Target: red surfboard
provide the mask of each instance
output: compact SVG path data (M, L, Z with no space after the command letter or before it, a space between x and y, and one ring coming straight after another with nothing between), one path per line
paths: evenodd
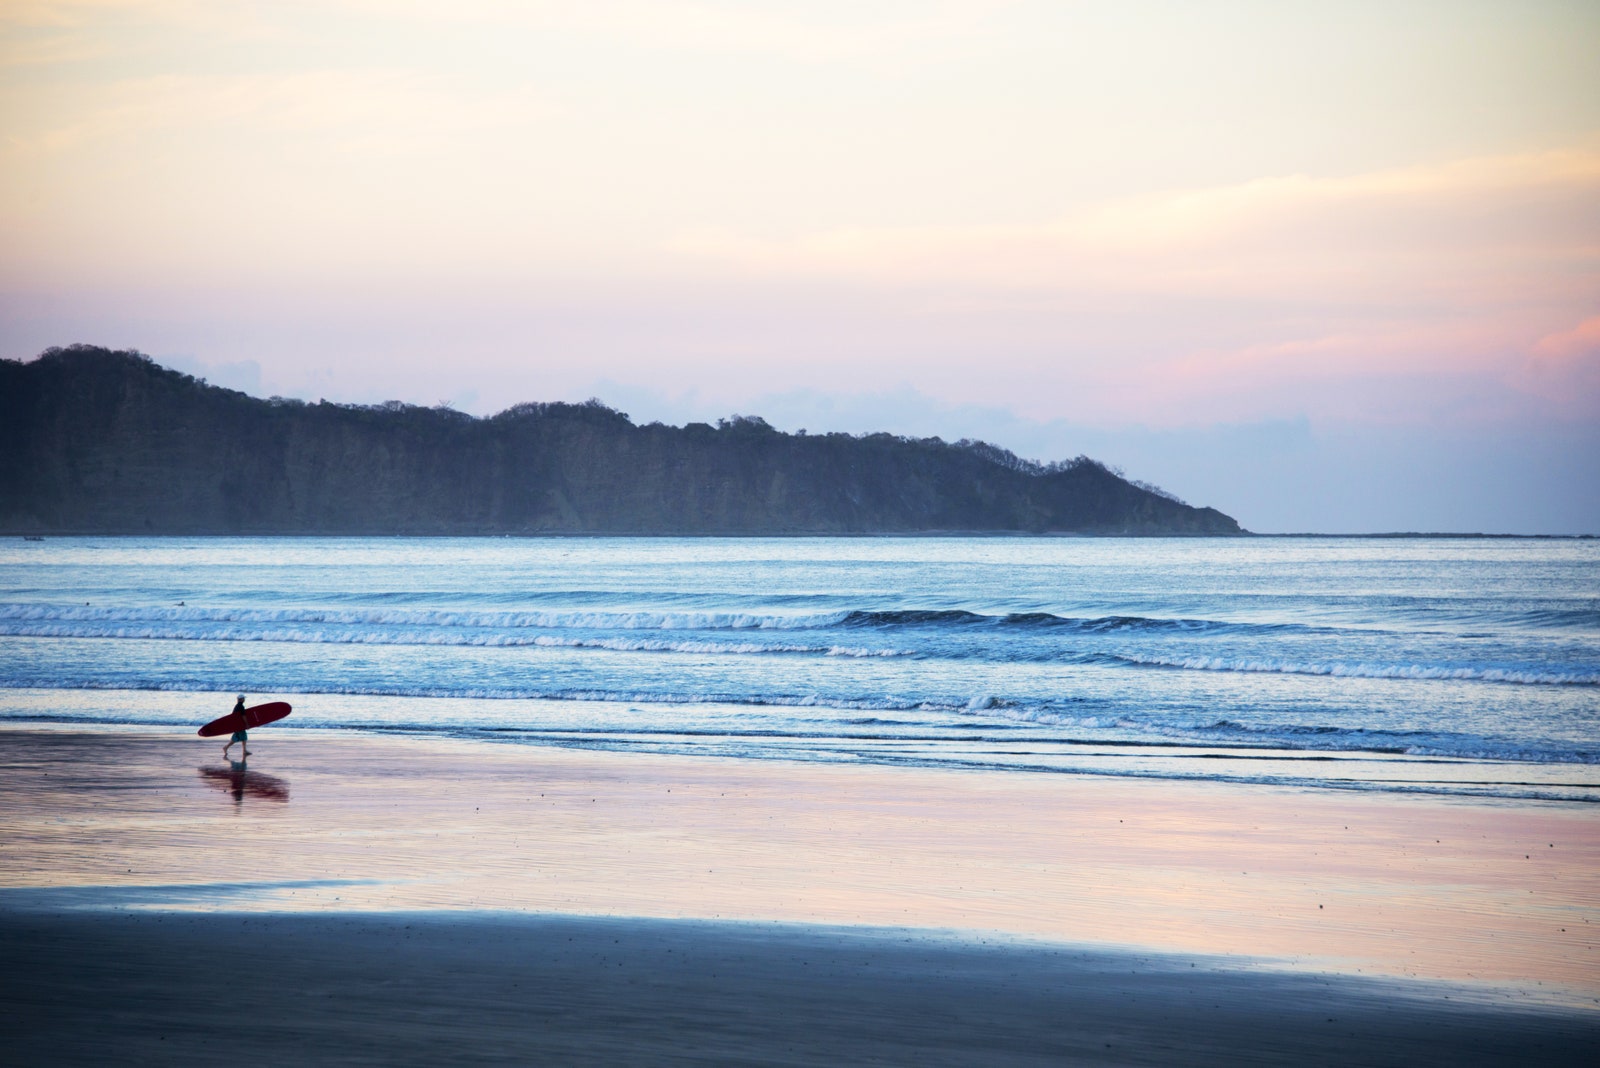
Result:
M238 731L252 729L281 720L290 714L291 706L285 702L274 702L247 708L241 713L233 712L210 722L200 728L198 734L202 737L213 737Z

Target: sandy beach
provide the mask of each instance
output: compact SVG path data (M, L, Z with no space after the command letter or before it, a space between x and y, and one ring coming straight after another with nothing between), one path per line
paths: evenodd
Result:
M0 921L4 1026L12 1063L124 1063L205 1064L245 1057L269 1063L836 1064L1040 1065L1045 1064L1588 1064L1600 1047L1593 1015L1467 997L1457 988L1305 974L1265 974L1165 956L919 937L900 931L469 913L261 915L100 913L4 916Z
M222 1055L305 1056L327 1062L529 1059L565 1063L1271 1063L1527 1063L1587 1063L1600 1047L1600 820L1585 807L1065 776L984 776L944 771L683 758L316 732L262 732L247 767L229 766L217 745L167 731L0 728L0 940L7 1042L27 1062L202 1061Z

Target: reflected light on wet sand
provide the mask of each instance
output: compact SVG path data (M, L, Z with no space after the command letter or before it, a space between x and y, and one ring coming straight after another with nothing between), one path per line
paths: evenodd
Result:
M1600 993L1600 816L1592 806L1468 801L1058 775L1013 775L627 755L491 744L366 737L272 736L252 767L196 766L192 741L169 733L0 729L0 804L7 847L0 854L0 887L36 891L95 887L109 904L238 909L503 909L632 916L749 919L982 930L1032 938L1267 958L1301 967L1540 984Z

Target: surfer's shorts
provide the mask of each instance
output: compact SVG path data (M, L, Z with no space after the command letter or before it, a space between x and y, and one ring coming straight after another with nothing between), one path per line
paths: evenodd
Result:
M231 737L231 742L243 742L247 741L247 731L234 731Z

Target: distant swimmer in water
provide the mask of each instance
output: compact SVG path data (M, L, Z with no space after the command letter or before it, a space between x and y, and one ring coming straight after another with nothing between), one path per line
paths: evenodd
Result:
M240 729L233 732L230 740L224 747L224 757L228 757L231 746L236 743L241 744L243 756L247 757L251 754L247 747L248 736L246 729ZM245 712L245 695L239 694L232 712L241 715Z

